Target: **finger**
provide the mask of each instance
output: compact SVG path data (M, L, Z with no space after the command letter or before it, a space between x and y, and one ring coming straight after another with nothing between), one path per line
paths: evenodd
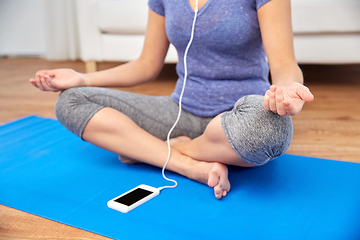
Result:
M264 100L263 105L265 110L269 111L270 109L269 101L269 97L270 91L268 90L264 96Z
M44 91L45 90L43 86L43 83L42 83L44 80L44 74L41 72L37 72L36 75L35 81L36 79L36 84L39 89Z
M284 98L283 91L281 89L277 89L275 95L276 93L276 101L277 113L282 116L288 115L287 114L287 113L284 106L283 101L284 103Z
M40 79L43 74L39 71L35 74L35 79L37 82L41 80Z
M36 72L35 77L36 80L40 80L41 77L45 75L44 71L45 73L45 70L41 70L41 71Z
M40 76L40 80L39 82L41 86L40 87L41 90L46 91L53 91L53 88L50 86L48 84L46 78L49 76L43 75Z
M34 79L30 79L29 81L34 87L38 88L38 86L36 84L36 80Z
M46 76L45 79L47 86L48 84L48 89L51 91L55 91L53 92L59 91L59 90L55 82L53 81L52 80L49 76Z
M45 86L46 90L51 91L55 90L55 89L52 84L51 78L49 76L45 76L44 81L44 85L47 85Z
M45 81L48 87L52 89L55 89L55 86L54 88L53 83L50 77L48 76L46 76Z
M51 76L55 74L55 70L41 70L37 72L36 75L46 75Z
M50 76L46 75L45 78L44 78L47 85L48 86L51 88L55 88L54 84Z
M275 92L277 89L278 88L274 85L271 85L270 90L271 92Z
M298 90L298 94L301 98L303 100L306 102L310 102L314 100L314 96L307 87L304 86Z
M40 71L36 73L36 78L32 80L36 81L32 84L35 86L36 84L36 87L43 91L53 91L53 88L51 86L50 87L46 81L47 76L43 73L45 71Z
M52 91L53 89L54 88L50 85L49 84L47 78L49 77L45 75L44 76L41 82L43 87L45 91Z
M276 100L275 91L276 93L276 85L275 87L274 85L270 87L269 102L271 112L272 111L276 113L277 113Z
M45 90L43 86L42 82L44 78L43 74L39 74L38 78L35 80L37 80L36 83L39 89L43 91L45 91Z
M53 69L55 70L45 70L44 73L45 74L51 77L55 77L58 72L57 69Z
M46 91L58 91L58 89L54 86L53 82L49 76L45 75L44 78L43 87L44 87Z

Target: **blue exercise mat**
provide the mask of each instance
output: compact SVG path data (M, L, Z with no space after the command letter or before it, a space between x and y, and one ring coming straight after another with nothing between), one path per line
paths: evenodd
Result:
M121 164L116 155L81 140L67 130L56 120L31 116L0 126L0 204L14 208L62 223L116 239L274 239L327 239L360 239L360 164L289 155L285 155L272 162L257 168L229 168L229 175L232 188L228 195L220 201L213 196L213 190L205 185L189 180L179 175L168 172L168 176L177 180L179 184L177 188L163 190L160 195L130 212L125 214L118 212L107 207L107 201L140 184L146 184L157 187L169 184L162 178L160 169L143 164L129 165Z

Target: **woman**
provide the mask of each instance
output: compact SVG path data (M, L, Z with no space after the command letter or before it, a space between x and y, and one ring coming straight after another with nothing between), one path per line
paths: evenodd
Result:
M292 138L292 127L291 116L300 112L304 103L312 101L314 97L303 84L303 77L294 56L290 9L290 0L199 0L193 41L188 53L187 64L188 77L182 102L183 110L180 121L173 132L171 141L172 153L167 169L208 185L214 189L215 197L219 199L225 196L230 189L226 164L247 167L259 166L283 154L289 146ZM55 109L57 117L62 124L83 139L98 146L118 154L123 163L130 163L134 160L160 167L164 166L167 156L166 136L176 118L185 69L183 61L185 49L189 41L196 2L192 0L149 0L149 18L143 50L139 59L114 68L94 73L81 74L69 69L42 70L36 73L35 79L29 79L33 85L44 91L63 91L59 96ZM179 59L177 70L179 77L174 93L170 96L162 97L147 96L101 88L88 87L132 86L151 81L156 78L163 66L170 41L177 48ZM273 84L271 88L268 80L269 66Z

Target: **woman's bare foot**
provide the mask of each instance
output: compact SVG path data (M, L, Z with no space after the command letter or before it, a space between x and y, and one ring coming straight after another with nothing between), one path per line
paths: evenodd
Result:
M214 193L216 198L221 199L219 198L225 197L230 190L230 183L228 179L228 169L226 165L219 163L214 163L214 164L211 170L208 175L208 183L207 181L208 186L213 187L214 189Z
M174 150L181 154L184 157L186 157L188 162L191 167L186 174L189 178L208 185L214 189L214 193L216 198L220 199L223 197L225 197L230 190L230 183L228 179L228 171L227 166L221 163L200 161L194 159L188 156L186 156L181 153L181 144L191 141L191 139L182 135L181 137L174 138L169 141Z
M230 190L230 183L228 179L228 169L226 165L219 163L214 162L216 163L203 162L199 161L198 164L194 165L194 170L193 168L194 174L194 180L201 182L208 185L208 186L213 188L215 196L218 199L222 199L220 198L225 197Z

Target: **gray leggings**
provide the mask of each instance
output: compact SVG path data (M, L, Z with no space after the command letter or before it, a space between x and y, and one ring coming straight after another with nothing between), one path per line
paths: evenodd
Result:
M58 119L66 128L81 138L84 128L93 115L101 109L105 107L109 107L117 110L123 113L129 117L139 126L153 135L163 140L165 140L170 129L177 117L178 111L178 105L170 96L150 96L137 94L104 88L88 87L83 87L79 88L73 88L63 91L59 96L55 108L55 112ZM291 117L282 117L269 111L264 110L262 104L263 96L249 95L238 100L231 111L225 112L221 117L221 122L224 132L236 154L243 160L257 165L261 165L283 154L289 147L292 137L293 131ZM192 138L200 136L204 131L209 122L214 118L210 117L200 117L192 114L182 109L181 118L170 137L185 136Z

